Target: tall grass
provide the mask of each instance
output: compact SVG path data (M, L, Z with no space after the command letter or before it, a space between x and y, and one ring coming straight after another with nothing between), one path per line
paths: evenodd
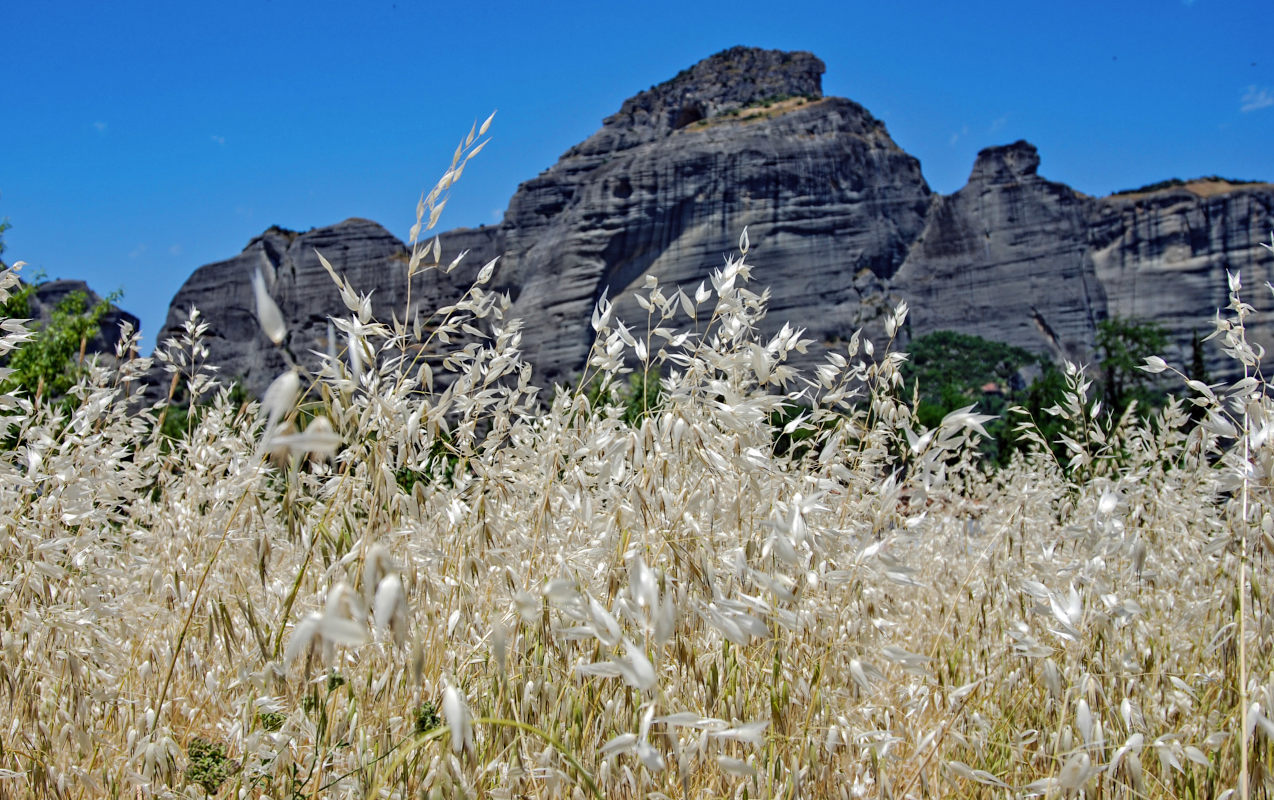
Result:
M377 308L333 270L350 314L332 321L344 340L315 375L293 366L259 403L239 406L206 362L205 324L197 314L151 358L92 367L72 391L78 407L13 393L0 400L13 446L0 456L0 797L1013 797L1268 797L1274 784L1274 685L1268 591L1274 532L1274 420L1258 353L1246 340L1238 279L1216 341L1248 369L1234 385L1186 384L1189 393L1147 421L1104 414L1083 368L1067 367L1068 397L1055 408L1068 456L1059 459L1029 417L1013 418L1033 444L1006 467L992 471L977 455L984 417L965 409L921 430L898 373L905 354L858 335L809 374L787 365L788 355L812 345L796 327L760 338L767 293L752 288L746 233L738 254L696 288L647 283L638 295L648 319L619 321L604 298L593 317L597 341L578 387L540 397L518 352L521 322L507 318L508 298L486 291L487 264L461 301L439 310ZM409 274L454 264L436 241L421 243L486 127L467 136L439 186L420 202ZM206 406L175 439L160 433L168 401L146 404L140 382L157 363ZM662 384L636 420L608 388L634 369ZM261 275L256 294L264 334L280 342L287 328ZM0 351L22 346L22 324L6 321ZM907 315L900 306L885 327L890 338Z

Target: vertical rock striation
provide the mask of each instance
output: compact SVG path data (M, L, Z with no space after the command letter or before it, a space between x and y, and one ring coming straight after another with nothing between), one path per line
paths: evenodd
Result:
M517 189L501 226L498 249L505 254L495 280L515 296L514 315L547 322L524 335L524 349L545 380L561 380L582 367L592 342L588 315L604 292L615 301L618 316L640 326L646 316L632 300L632 292L651 274L665 284L695 286L722 263L746 225L760 266L759 282L772 290L770 317L776 329L788 317L800 319L816 337L830 339L857 328L877 313L880 284L859 274L888 278L920 230L930 194L917 162L890 139L883 125L860 106L848 100L821 97L822 63L811 55L735 48L698 64L675 79L632 98L595 135L566 153L551 169Z
M789 319L829 347L863 326L873 330L885 311L903 297L912 304L912 335L949 328L1080 361L1091 358L1096 324L1112 314L1153 319L1167 325L1180 355L1194 332L1208 333L1216 307L1226 305L1226 269L1241 269L1249 287L1270 279L1271 257L1258 246L1274 224L1274 185L1237 185L1215 180L1096 200L1040 176L1037 149L1025 141L981 151L965 187L948 197L931 194L916 159L894 144L882 123L853 101L821 95L822 62L811 54L735 48L705 59L672 79L630 98L595 134L566 152L556 164L518 188L500 225L443 233L444 261L467 249L469 269L421 274L406 309L406 248L373 221L353 220L301 234L271 229L252 241L238 257L198 269L175 298L162 338L177 331L185 309L196 303L211 322L211 360L258 393L283 366L283 356L259 333L248 279L261 267L290 327L288 347L304 363L326 348L327 315L347 312L314 253L316 247L363 292L371 291L377 317L429 312L458 298L478 265L501 255L492 283L513 298L513 313L527 320L522 346L541 383L567 379L582 369L592 342L589 315L603 293L614 300L618 316L640 330L647 316L632 299L648 275L691 290L722 264L747 226L758 287L772 290L766 327L774 331ZM1274 328L1266 295L1251 291L1253 336L1263 342ZM1218 377L1233 374L1233 364L1218 356L1208 363Z
M1189 364L1191 338L1197 333L1201 338L1213 332L1216 309L1224 309L1229 302L1227 272L1240 272L1244 286L1243 297L1257 311L1249 320L1250 338L1274 353L1274 301L1265 283L1274 281L1274 256L1259 245L1269 241L1274 224L1274 188L1269 184L1230 184L1219 181L1197 181L1148 193L1116 195L1097 201L1090 212L1087 244L1097 277L1106 291L1108 314L1157 321L1171 333L1173 350L1165 355L1179 364ZM1236 375L1235 363L1213 346L1204 349L1206 366L1213 377Z
M1106 315L1105 298L1085 243L1089 199L1062 184L1047 181L1038 175L1039 158L1036 148L1023 140L1006 146L986 148L979 153L967 185L953 195L935 198L922 233L894 278L896 289L913 302L912 329L916 336L938 330L953 330L1048 353L1058 359L1083 360L1091 350L1096 322Z

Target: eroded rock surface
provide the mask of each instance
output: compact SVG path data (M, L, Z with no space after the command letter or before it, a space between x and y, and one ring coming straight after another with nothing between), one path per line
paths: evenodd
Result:
M1226 302L1225 269L1241 270L1249 287L1268 281L1272 258L1259 247L1273 225L1274 186L1194 183L1141 194L1095 199L1040 176L1037 149L1023 141L981 151L965 187L949 197L931 194L917 160L896 146L879 120L853 101L821 95L822 62L810 54L735 48L704 60L667 82L632 97L590 137L515 192L501 225L443 233L444 262L468 248L467 267L447 276L427 271L412 288L412 309L406 309L406 248L376 223L356 219L301 234L273 229L254 239L238 257L198 269L175 298L163 336L172 335L193 302L212 323L211 360L260 393L285 361L256 326L249 280L255 268L273 274L269 285L292 329L287 345L299 361L314 363L309 351L326 349L327 315L348 313L313 251L319 248L359 291L372 291L377 317L428 312L457 298L482 263L501 256L492 285L513 297L513 314L527 320L522 346L541 383L568 379L581 370L592 342L589 315L604 292L614 301L619 318L642 330L647 316L632 299L649 274L690 291L723 263L747 225L756 289L771 288L767 332L790 320L823 345L834 346L861 326L877 333L883 314L902 297L912 304L911 335L951 328L1081 362L1091 358L1096 323L1114 314L1155 319L1169 327L1177 354L1186 352L1193 332L1209 333L1214 310ZM1268 303L1252 291L1259 312L1250 322L1258 340L1272 330ZM1209 363L1218 376L1232 374L1231 364L1218 356Z
M936 197L926 217L926 227L895 276L894 286L912 303L912 331L916 336L939 330L955 330L1078 361L1090 354L1097 321L1106 317L1106 300L1085 243L1090 199L1064 185L1045 180L1038 175L1039 157L1034 145L1023 141L980 151L967 185L953 195Z
M1257 310L1248 320L1249 338L1274 353L1274 300L1265 284L1274 281L1274 256L1259 245L1269 242L1274 223L1274 187L1269 184L1221 185L1212 180L1139 195L1115 195L1096 202L1088 218L1088 250L1097 276L1107 296L1108 314L1158 321L1172 334L1172 351L1164 355L1179 364L1189 364L1192 335L1206 336L1214 330L1215 313L1229 304L1227 271L1241 274L1244 300ZM1214 345L1203 349L1210 376L1231 378L1242 370Z

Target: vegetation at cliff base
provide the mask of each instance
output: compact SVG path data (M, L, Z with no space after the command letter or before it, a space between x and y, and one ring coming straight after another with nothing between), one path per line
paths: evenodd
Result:
M1011 345L953 331L938 331L918 337L908 344L908 358L899 369L915 400L917 421L927 428L937 427L944 416L964 406L975 405L978 411L996 418L986 423L987 436L982 443L982 451L1002 465L1024 444L1014 433L1010 409L1017 407L1043 431L1045 440L1056 442L1059 425L1049 410L1062 400L1067 387L1063 371L1048 358ZM1094 363L1090 366L1107 411L1118 417L1133 406L1145 421L1169 399L1162 384L1141 369L1147 358L1163 351L1168 341L1163 327L1148 321L1116 317L1098 322ZM1192 354L1191 379L1203 371L1201 345L1196 339ZM1057 444L1059 455L1065 446Z
M32 395L64 398L81 374L87 343L98 335L101 320L120 295L115 294L89 307L87 293L78 290L70 292L57 303L46 323L31 323L28 327L30 339L23 347L0 359L7 371L0 379L0 390L8 392L17 391ZM0 316L7 319L25 319L32 314L31 300L38 288L36 283L19 285L0 305Z
M509 297L487 289L495 264L463 264L473 282L462 298L415 325L409 308L379 308L324 260L347 311L332 320L344 345L311 369L290 363L257 402L234 397L229 380L206 368L210 330L197 312L149 358L138 357L130 333L110 364L87 357L66 391L76 409L15 381L0 394L11 443L0 465L0 797L543 798L857 797L1236 798L1274 793L1274 628L1269 617L1274 525L1274 402L1243 322L1253 313L1236 274L1212 339L1244 377L1206 386L1153 355L1119 364L1189 391L1139 413L1112 413L1094 373L1069 363L1049 374L1050 406L1005 410L1018 446L998 464L981 453L993 418L976 408L979 375L964 374L942 415L923 409L912 378L947 348L987 348L982 366L1010 384L1018 350L951 337L922 343L912 363L896 344L908 309L892 309L877 332L858 331L803 369L793 362L816 345L796 325L765 325L767 292L754 284L746 231L735 254L696 285L645 284L638 294L649 319L625 322L604 298L590 317L595 341L577 386L540 391L518 349L523 323L509 316ZM475 126L417 212L404 278L422 271L439 211L491 120ZM253 288L262 341L286 342L288 325L263 274ZM196 407L174 436L162 433L178 392L154 400L142 392L156 373ZM24 323L4 319L0 356L18 359L31 342ZM0 273L0 303L18 293L17 265ZM1141 387L1124 371L1117 391L1132 398Z

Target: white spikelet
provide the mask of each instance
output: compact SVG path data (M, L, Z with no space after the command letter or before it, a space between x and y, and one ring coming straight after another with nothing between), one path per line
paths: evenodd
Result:
M656 575L646 564L643 558L637 557L630 565L630 592L633 599L640 607L652 609L658 606L658 588Z
M590 613L593 619L595 635L607 647L613 646L619 642L621 635L621 630L616 618L594 598L590 594L589 599Z
M382 578L377 587L373 607L376 626L379 631L389 630L397 644L402 645L405 641L407 630L408 607L404 588L398 575L392 573Z
M463 750L472 751L474 747L474 739L471 716L463 695L453 686L447 686L444 692L442 711L451 731L451 748L454 754L458 754Z
M355 335L352 329L348 333L348 349L352 376L353 380L356 385L361 382L362 370L363 363L362 360L361 339Z
M302 653L307 651L314 642L322 616L316 612L309 614L297 623L288 642L284 652L284 663L289 665Z
M282 343L286 335L287 331L282 315L277 305L268 292L264 278L259 268L254 271L252 280L258 320L264 333L274 344L278 345Z
M289 368L274 379L264 394L261 405L261 411L267 416L264 437L258 453L273 446L272 439L276 432L276 427L281 419L292 410L300 389L300 380L295 368Z
M335 433L331 424L326 416L317 416L307 427L304 432L275 436L270 441L271 448L285 447L293 453L309 453L328 458L334 456L341 443L339 435Z
M653 665L641 649L628 640L624 640L625 657L615 662L625 681L635 688L645 691L653 688L657 681L657 676Z
M374 590L378 590L382 578L397 571L397 565L389 551L384 545L378 543L371 546L368 550L364 560L362 576L362 583L365 599L372 604Z

